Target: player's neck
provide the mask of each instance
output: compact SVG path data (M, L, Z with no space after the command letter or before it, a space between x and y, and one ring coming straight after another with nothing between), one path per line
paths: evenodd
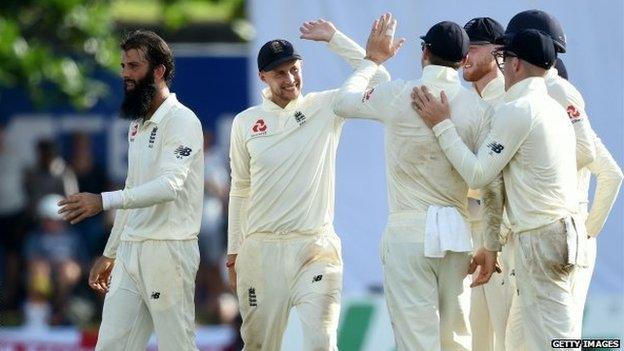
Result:
M156 111L165 100L169 97L170 93L169 88L166 86L157 90L157 92L153 99L147 114L147 116L146 120L149 120Z
M477 81L473 83L476 90L481 97L482 93L485 88L490 82L498 77L499 73L499 72L498 68L494 68L480 79Z

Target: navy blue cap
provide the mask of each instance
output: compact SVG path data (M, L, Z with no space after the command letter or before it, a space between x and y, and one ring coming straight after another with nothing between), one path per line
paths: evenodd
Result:
M528 10L516 14L510 21L507 26L504 36L498 39L496 43L504 44L513 36L523 30L531 28L539 30L545 33L551 37L554 43L556 51L562 53L566 53L566 38L562 27L556 18L541 10Z
M430 28L426 35L420 37L427 45L432 53L442 59L455 62L458 62L465 58L468 52L469 44L470 40L465 30L456 23L448 21L444 21L436 24Z
M557 58L555 63L554 65L557 70L559 76L567 80L568 80L568 75L566 67L564 64L564 62L559 58Z
M508 44L505 44L500 50L509 51L517 55L521 59L534 65L548 70L554 64L556 57L555 47L552 38L544 32L534 29L525 29L512 37Z
M257 60L259 71L269 71L283 63L293 60L301 60L302 58L295 50L292 44L286 40L282 39L276 39L267 42L260 49Z
M464 28L469 37L471 44L495 44L496 39L504 35L505 30L501 24L495 20L489 17L478 17L471 20L465 24Z

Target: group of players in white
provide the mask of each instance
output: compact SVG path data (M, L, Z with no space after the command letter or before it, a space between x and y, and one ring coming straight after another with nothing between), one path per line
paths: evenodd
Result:
M380 249L384 275L384 289L398 351L427 350L548 350L552 339L578 339L581 335L583 309L596 255L596 240L617 196L622 178L621 170L591 128L580 93L553 68L558 54L566 51L565 34L556 19L540 10L529 10L513 16L506 29L490 17L474 18L463 27L447 21L434 24L422 38L422 78L392 81L382 64L398 52L405 39L394 39L397 22L389 13L374 21L365 50L325 20L303 23L300 38L324 42L355 69L340 89L302 94L302 58L287 40L269 40L258 52L259 78L268 86L262 91L263 102L238 114L232 123L230 155L232 178L229 202L227 266L231 284L239 299L244 350L279 351L291 308L296 306L303 328L302 350L336 350L343 270L340 241L333 228L336 153L344 118L372 118L384 124L389 213ZM60 202L63 217L74 223L106 209L119 209L107 248L90 272L90 286L106 294L97 350L142 350L154 330L161 350L194 350L194 280L198 263L197 235L201 215L202 161L201 126L197 117L168 91L174 65L168 45L153 32L137 31L121 45L127 107L135 101L145 109L127 109L134 118L129 131L129 171L124 190L99 194L77 193ZM588 211L589 175L596 174L597 186L592 205ZM462 86L458 69L471 87Z
M258 56L259 78L268 86L263 92L263 102L240 113L233 121L230 154L232 174L229 215L228 264L232 286L237 290L243 322L241 330L246 350L279 350L290 308L296 307L302 323L304 350L335 350L342 272L339 240L333 229L335 156L344 118L371 118L384 124L389 207L390 211L381 247L385 294L398 350L549 350L553 338L580 338L583 308L595 258L595 239L606 219L617 194L622 177L621 170L590 127L580 93L553 68L559 53L565 52L565 37L558 21L540 10L521 12L511 20L506 30L492 18L474 18L463 27L451 22L436 23L422 39L422 77L416 81L392 80L382 64L397 53L405 39L394 39L397 21L388 13L374 22L365 51L324 19L302 24L300 38L328 42L328 48L344 58L355 70L340 89L302 95L301 58L289 42L279 39L266 42ZM587 207L590 172L596 174L598 184L591 212ZM463 87L457 70L461 68L472 89Z

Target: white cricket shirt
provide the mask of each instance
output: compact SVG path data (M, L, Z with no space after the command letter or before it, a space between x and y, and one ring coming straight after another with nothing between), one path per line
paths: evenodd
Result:
M102 194L105 209L118 208L113 228L104 253L108 257L114 257L118 241L169 240L185 240L197 238L199 230L202 211L203 191L203 135L201 123L194 113L177 100L176 95L172 93L148 120L137 119L130 123L128 135L128 170L125 187L122 191Z
M467 218L467 196L468 186L444 155L431 130L412 108L410 95L414 87L425 85L434 96L440 96L440 91L444 90L449 100L452 110L463 111L461 117L453 120L462 139L472 150L476 150L489 131L489 120L486 115L488 106L473 92L461 85L457 71L448 67L429 65L423 68L422 79L410 81L398 80L378 85L373 88L365 90L377 67L375 63L364 60L353 75L345 82L336 101L335 112L344 116L374 119L385 124L385 146L389 208L391 213L414 210L424 212L432 205L456 207L465 218Z
M462 141L457 132L453 121L447 119L432 128L444 152L450 161L470 186L478 188L487 184L502 170L506 189L507 211L512 230L517 233L540 227L577 212L578 205L576 187L577 186L574 131L565 112L557 102L548 96L544 78L532 77L523 80L515 84L506 92L503 103L496 111L492 119L492 129L475 155Z

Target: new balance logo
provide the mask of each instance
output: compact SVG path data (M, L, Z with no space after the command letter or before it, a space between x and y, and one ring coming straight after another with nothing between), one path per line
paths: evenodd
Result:
M488 147L494 152L498 154L500 154L504 148L504 146L499 143L495 141L494 141L487 145L487 147Z
M253 307L257 306L257 297L256 295L255 288L252 287L248 289L249 304L252 308Z
M183 146L179 146L174 152L174 153L176 156L176 158L181 159L184 157L187 157L191 155L192 149Z
M316 275L315 277L314 275L312 282L315 283L313 282L318 282L322 280L323 275Z
M160 292L152 292L151 297L150 295L151 299L159 299L160 295Z

